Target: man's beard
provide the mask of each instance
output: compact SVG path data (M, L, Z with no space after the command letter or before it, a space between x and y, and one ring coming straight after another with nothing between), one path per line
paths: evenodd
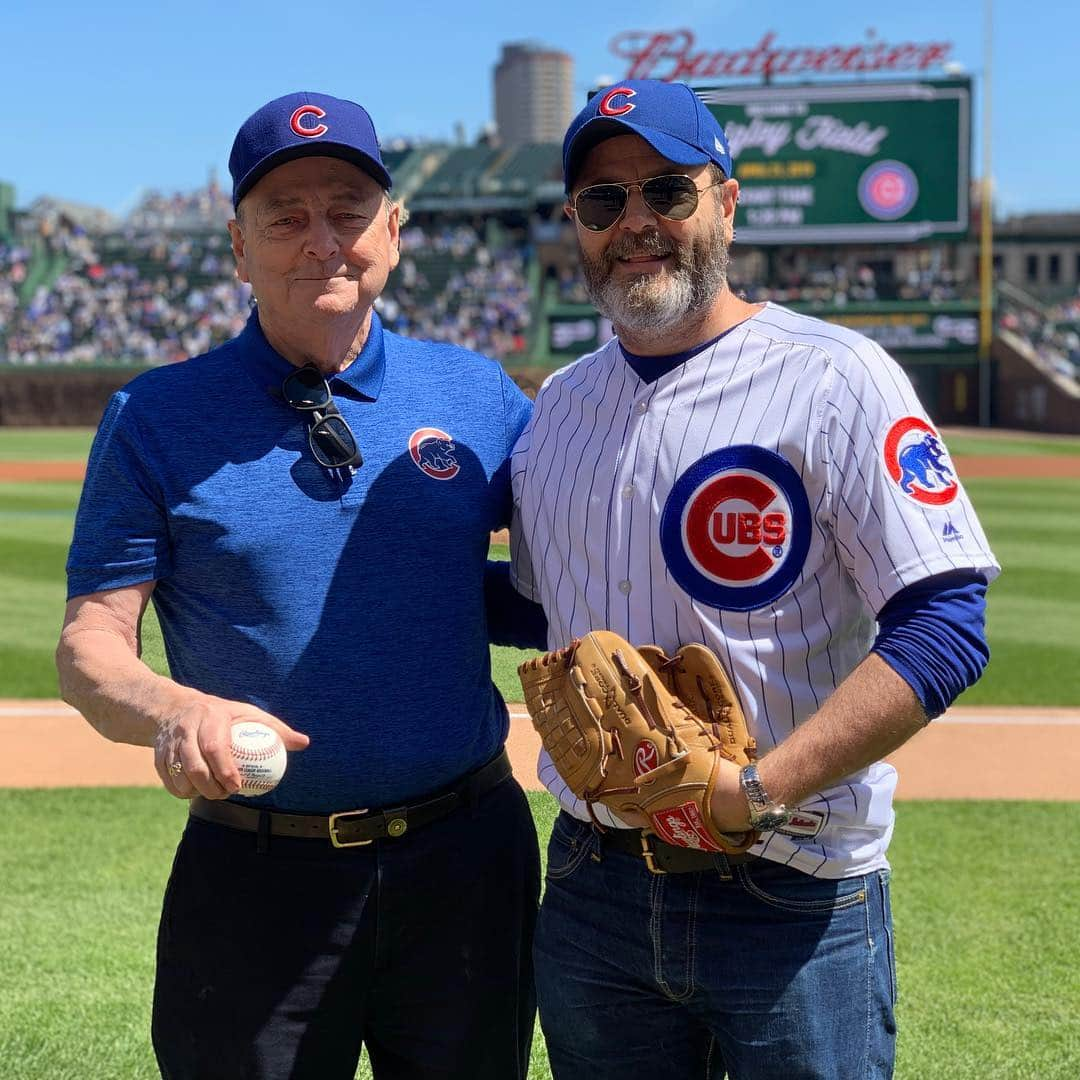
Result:
M724 234L722 219L718 214L712 228L707 234L681 245L653 230L637 235L627 234L615 240L595 259L580 251L586 288L593 304L618 330L651 337L685 321L704 316L727 283L728 249ZM614 277L616 259L641 255L672 256L672 264L664 272Z

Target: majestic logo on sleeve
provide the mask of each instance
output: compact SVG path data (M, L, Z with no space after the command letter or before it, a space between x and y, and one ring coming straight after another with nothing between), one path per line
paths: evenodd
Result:
M309 138L319 137L325 134L329 129L327 125L320 123L312 125L308 124L302 124L301 120L306 117L323 118L326 114L324 110L317 106L309 104L297 108L292 114L290 120L290 127L296 135Z
M420 470L433 479L442 480L452 479L460 470L460 466L455 456L456 447L451 436L440 429L425 427L414 432L409 439L409 450L411 458Z
M928 506L946 506L956 498L959 488L952 462L936 430L926 421L917 417L906 417L893 423L886 434L883 446L883 463L889 477L904 495L916 502Z
M789 590L801 573L809 549L811 526L809 503L800 477L783 456L755 445L739 445L712 452L689 467L677 480L665 504L660 527L662 551L673 578L692 598L722 609L746 611L766 606Z

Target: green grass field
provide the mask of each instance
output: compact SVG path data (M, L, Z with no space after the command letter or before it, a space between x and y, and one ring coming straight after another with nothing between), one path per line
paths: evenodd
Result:
M86 428L0 428L0 461L52 461L85 460L88 456L94 430Z
M994 456L1027 456L1062 455L1071 457L1080 455L1080 438L1056 436L1043 436L1012 434L1004 435L1000 434L988 435L980 434L977 429L966 429L956 433L950 432L946 439L951 454L969 456L983 455Z
M1080 1076L1080 982L1075 954L1080 934L1080 907L1075 888L1080 872L1075 836L1080 827L1080 804L903 803L891 853L900 992L898 1077L910 1080L1055 1080ZM184 808L159 790L0 791L0 1075L9 1080L138 1080L155 1076L148 1034L154 939L161 896ZM530 796L542 839L550 829L555 804L548 795ZM542 1041L537 1031L531 1080L549 1078Z

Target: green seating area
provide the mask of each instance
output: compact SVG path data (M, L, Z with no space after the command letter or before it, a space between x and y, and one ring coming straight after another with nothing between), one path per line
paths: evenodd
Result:
M500 152L488 146L460 147L451 151L436 171L418 189L415 196L415 205L426 199L476 195L482 191L481 182L485 172Z
M543 143L524 144L509 151L498 161L485 178L485 189L494 192L511 191L517 193L532 194L545 183L555 182L561 192L561 149L557 144Z
M165 276L183 275L191 287L212 285L222 280L222 276L230 276L233 263L228 237L219 231L187 235L181 238L161 236L156 242L148 242L147 238L135 239L122 234L106 235L98 242L98 250L103 266L122 264L137 269L140 278L152 280ZM206 266L208 256L213 262Z

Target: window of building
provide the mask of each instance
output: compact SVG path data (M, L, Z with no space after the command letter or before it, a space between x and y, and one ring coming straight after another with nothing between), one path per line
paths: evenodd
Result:
M1038 280L1039 272L1039 258L1037 254L1029 254L1026 258L1026 279L1030 282L1034 282Z
M1048 257L1047 277L1049 282L1056 283L1060 281L1061 273L1061 259L1060 255L1056 253L1052 253Z

